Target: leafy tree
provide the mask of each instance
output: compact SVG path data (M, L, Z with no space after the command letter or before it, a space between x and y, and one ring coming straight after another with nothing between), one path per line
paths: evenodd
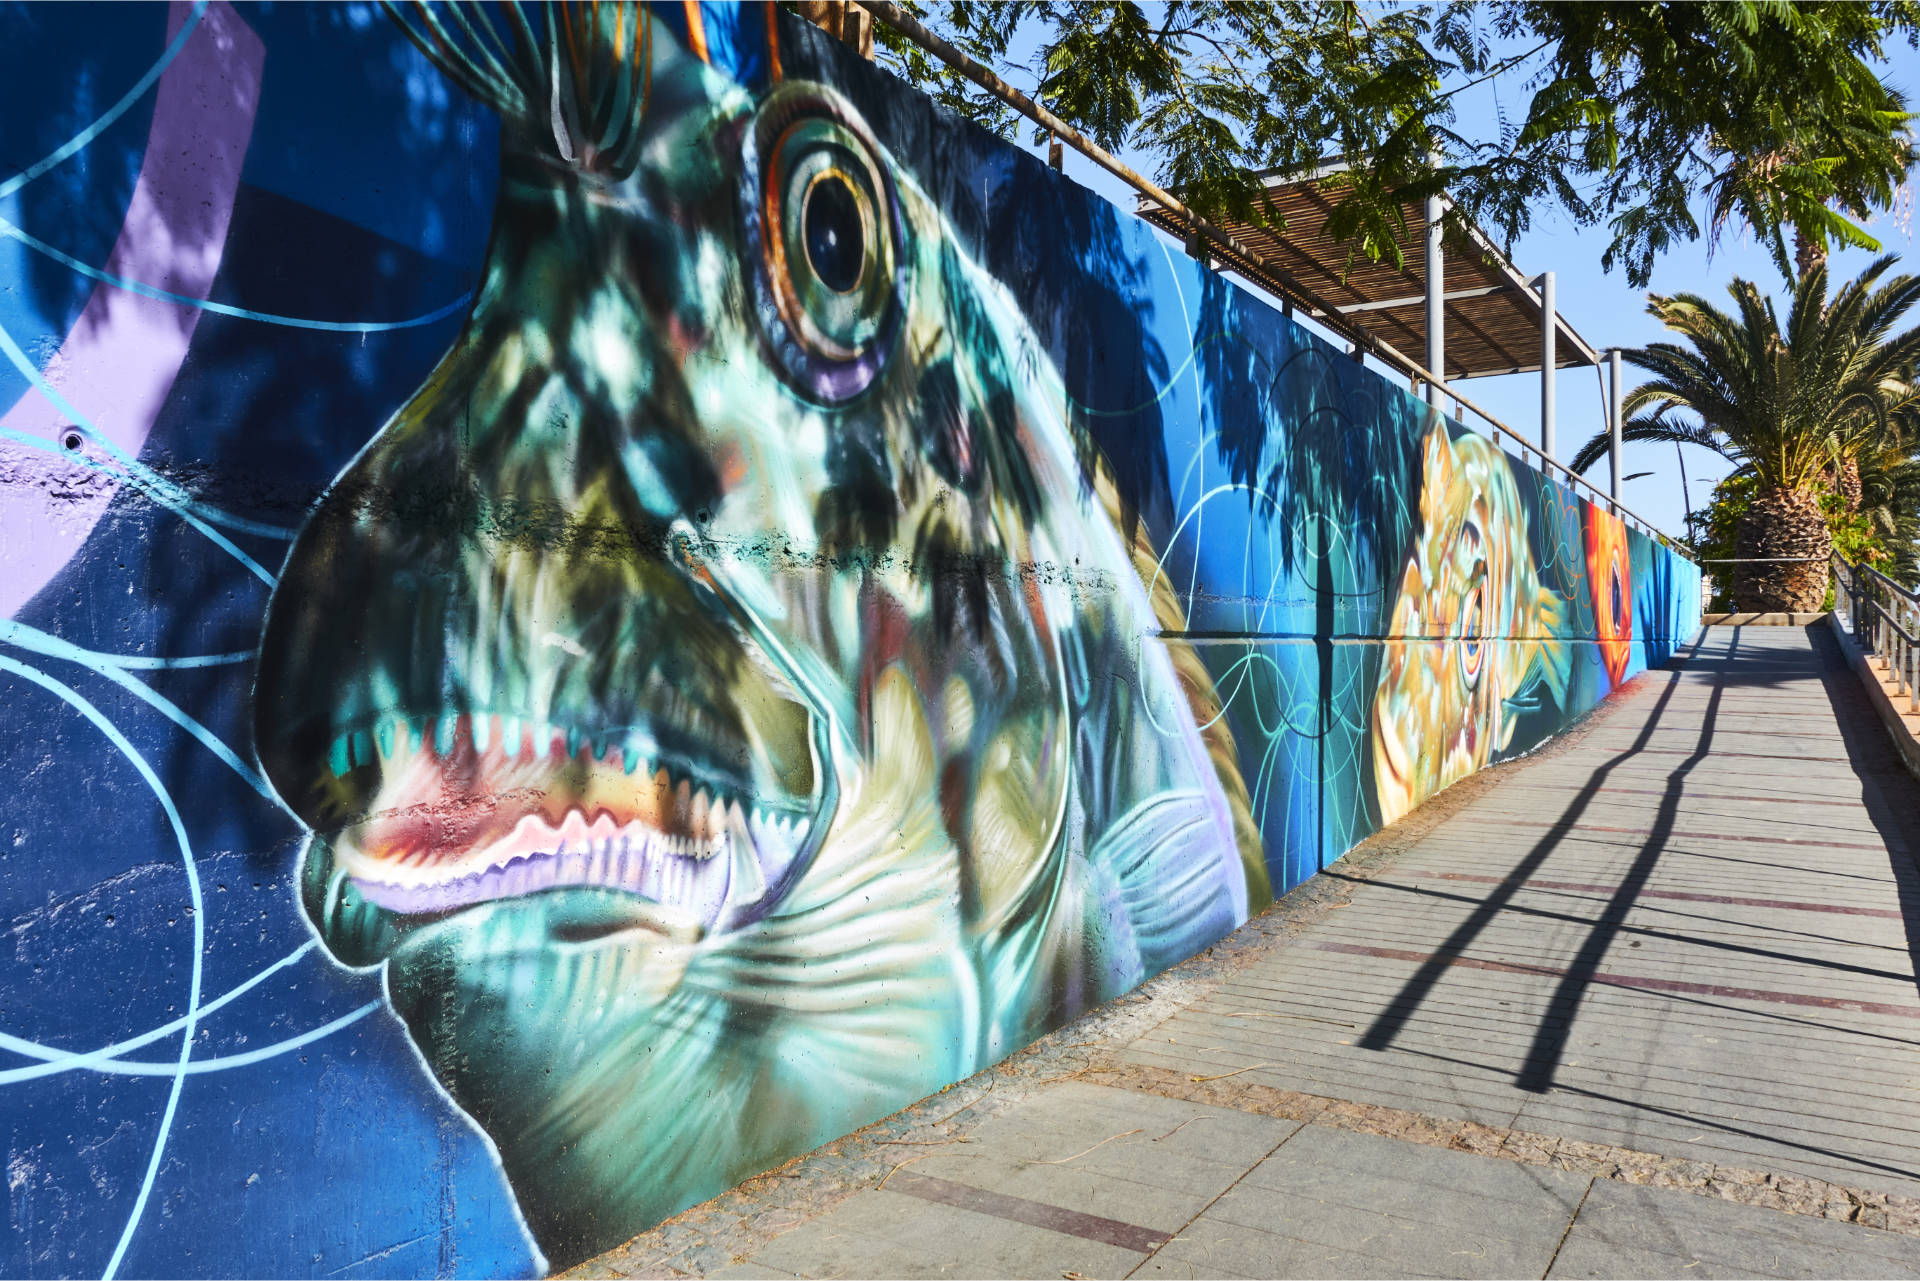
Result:
M1878 247L1855 219L1888 202L1914 156L1904 99L1871 69L1890 34L1914 40L1920 8L1913 0L1569 4L1521 0L1390 5L1304 0L1177 0L1153 7L1128 0L905 0L902 7L994 69L1009 70L1010 50L1030 44L1039 100L1109 151L1130 147L1149 157L1157 177L1205 217L1273 221L1258 174L1306 172L1331 155L1354 162L1328 184L1334 203L1326 229L1360 253L1401 263L1408 248L1403 203L1444 189L1470 217L1510 244L1545 203L1556 203L1577 223L1612 227L1605 263L1643 286L1658 252L1742 221L1757 230L1787 273L1786 232L1817 248L1832 243ZM1010 137L1023 125L1004 105L882 24L875 32L880 59L955 109ZM1456 132L1454 98L1469 86L1519 69L1527 72L1527 109L1488 138ZM1704 229L1693 212L1697 196L1712 209Z
M1731 593L1743 609L1812 611L1823 607L1834 529L1829 519L1849 517L1857 509L1843 498L1837 510L1827 497L1847 489L1839 480L1850 462L1860 478L1863 505L1869 475L1876 487L1871 506L1858 507L1895 539L1914 528L1914 479L1904 468L1920 425L1920 389L1913 377L1920 350L1920 327L1898 330L1903 318L1920 300L1920 277L1899 274L1882 282L1894 259L1878 259L1828 300L1826 268L1818 265L1799 278L1783 325L1773 302L1750 281L1735 279L1728 288L1736 309L1726 313L1698 295L1653 296L1648 309L1686 343L1659 342L1624 353L1627 360L1654 376L1623 397L1623 439L1685 443L1713 450L1736 464L1735 477L1751 481L1720 492L1745 504L1731 512L1735 525L1733 555L1751 562L1734 566ZM1582 445L1571 466L1584 471L1605 456L1610 442L1603 431Z

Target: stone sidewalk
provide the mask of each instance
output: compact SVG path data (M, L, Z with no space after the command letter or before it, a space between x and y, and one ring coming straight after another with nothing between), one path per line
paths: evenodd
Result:
M693 1210L577 1270L579 1276L1920 1276L1920 1005L1913 960L1920 943L1920 788L1903 770L1824 625L1814 628L1713 627L1680 663L1645 676L1548 749L1465 782L1360 848L1216 948L975 1078Z

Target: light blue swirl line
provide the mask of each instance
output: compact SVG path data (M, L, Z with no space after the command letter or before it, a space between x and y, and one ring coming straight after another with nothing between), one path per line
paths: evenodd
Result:
M0 641L43 656L77 664L127 690L153 707L195 738L268 801L277 805L278 798L264 778L242 761L225 742L169 700L117 666L98 662L89 651L74 646L60 638L12 620L0 620Z
M324 321L266 313L176 293L93 267L38 239L4 219L0 219L0 235L5 235L58 262L81 275L120 289L160 301L186 306L212 313L300 329L360 334L391 331L432 324L453 314L466 305L474 295L469 292L427 314L409 319L389 322L344 322Z
M71 1071L133 1051L182 1028L187 1021L184 1016L131 1038L92 1051L72 1052L0 1033L0 1048L40 1062L30 1066L0 1071L0 1085ZM199 1014L203 1016L218 1010L252 989L276 972L295 963L317 947L317 942L310 941L200 1008Z
M0 326L0 346L9 360L55 408L87 433L87 437L129 468L124 478L158 504L171 510L234 558L270 588L276 581L275 576L193 512L191 501L174 485L136 463L108 439L46 379L18 345L4 326ZM52 442L8 429L0 429L0 435L51 450Z
M87 467L132 485L157 504L184 514L193 513L211 524L224 526L235 531L289 542L297 535L295 530L234 516L200 502L144 464L129 458L105 441L97 442L127 463L123 469L116 469L83 453L73 453L47 438L0 427L0 437L45 453L57 455L72 463Z
M102 651L75 648L77 652L87 655L89 661L128 670L193 669L235 664L251 660L257 651L249 650L205 655L174 657L118 654Z
M60 1065L53 1070L82 1069L107 1075L142 1076L196 1075L225 1071L247 1066L291 1052L332 1034L364 1018L381 1007L383 1001L375 999L349 1013L294 1037L238 1054L194 1060L185 1065L137 1060L102 1059L83 1062Z
M0 654L0 671L15 674L56 694L88 719L133 764L154 793L174 830L189 887L192 915L192 957L188 1003L179 1056L169 1073L173 1081L141 1187L123 1232L103 1274L103 1281L113 1281L141 1218L155 1182L176 1113L191 1056L200 1003L205 947L205 909L197 867L184 823L173 800L148 761L107 717L75 690L29 666Z
M206 11L209 0L196 0L192 11L173 41L148 71L114 106L45 158L0 184L0 199L6 198L89 145L144 95L182 50Z

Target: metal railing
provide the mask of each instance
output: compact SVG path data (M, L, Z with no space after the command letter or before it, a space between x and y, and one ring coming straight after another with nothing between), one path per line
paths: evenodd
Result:
M875 18L944 62L1007 105L1183 221L1196 234L1252 264L1301 293L1298 301L1313 307L1324 307L1318 297L1295 280L1283 267L1262 257L1253 247L1206 221L1176 198L1129 167L964 52L937 35L899 5L888 0L862 0ZM1592 498L1674 553L1693 560L1687 548L1558 460L1545 456L1537 445L1465 397L1450 384L1397 349L1329 315L1315 318L1409 377L1416 392L1421 384L1433 386L1491 427L1496 441L1502 434L1516 442L1523 463L1530 455L1540 457L1544 467L1561 472L1570 484L1590 492Z
M1836 586L1836 609L1842 613L1857 643L1870 655L1868 659L1894 680L1897 694L1906 694L1910 711L1920 713L1920 595L1908 590L1871 566L1850 564L1836 552L1831 556Z

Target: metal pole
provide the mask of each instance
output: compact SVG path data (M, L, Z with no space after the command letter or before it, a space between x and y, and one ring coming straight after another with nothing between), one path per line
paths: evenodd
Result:
M1610 393L1609 404L1610 460L1610 495L1617 508L1621 498L1621 480L1623 473L1622 454L1622 356L1620 350L1616 348L1609 351Z
M1555 391L1557 320L1554 273L1549 271L1540 275L1542 318L1541 416L1541 452L1546 459L1556 459L1555 444Z
M1426 199L1425 283L1426 368L1444 377L1445 342L1444 325L1444 300L1445 278L1441 225L1444 209L1440 196L1436 194ZM1427 402L1438 410L1443 406L1444 383L1428 383ZM1440 158L1436 152L1429 156L1430 164L1437 170Z

